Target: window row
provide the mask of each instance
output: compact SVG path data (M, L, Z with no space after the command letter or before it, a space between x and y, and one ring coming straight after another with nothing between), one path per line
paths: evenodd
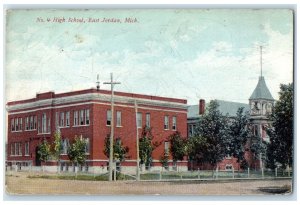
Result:
M22 118L11 118L11 131L22 131L23 127L22 129Z
M22 147L22 143L20 142L13 142L15 143L11 143L10 146L10 155L13 156L22 156L22 148L24 145L25 156L29 156L29 142L25 142L23 146Z
M165 115L167 116L164 116L164 128L165 130L169 130L169 116ZM172 118L172 130L177 130L177 118L178 117L174 116Z
M38 133L50 133L51 131L51 120L50 116L47 116L47 113L43 113L41 117L39 115L38 118Z
M121 127L122 125L122 115L121 111L116 111L116 118L117 116L116 125L117 127ZM112 121L112 114L111 110L107 110L106 125L110 126Z
M37 126L37 116L29 116L25 117L25 130L36 130ZM23 118L19 117L20 118L12 118L11 121L11 131L22 131L23 129Z
M60 154L68 154L68 150L70 146L70 143L68 138L66 138L61 141L62 149L62 153ZM84 140L86 144L85 149L85 153L88 154L90 153L90 143L89 138L83 138L83 140Z
M136 123L138 128L142 128L143 122L143 120L142 113L138 112L136 115ZM117 116L116 125L117 127L121 127L122 125L122 115L121 111L116 111L116 118ZM145 120L146 120L145 125L148 127L152 126L151 125L151 117L150 113L146 113ZM105 123L109 126L111 125L112 117L111 110L107 110L107 123ZM165 115L167 116L164 116L164 128L165 130L169 130L169 116ZM178 117L174 116L172 118L172 130L177 130L177 118Z
M90 124L90 113L89 109L82 109L84 110L74 111L73 114L74 114L73 117L74 121L73 122L73 126L88 125ZM56 126L63 127L70 127L70 111L66 111L68 112L56 112Z

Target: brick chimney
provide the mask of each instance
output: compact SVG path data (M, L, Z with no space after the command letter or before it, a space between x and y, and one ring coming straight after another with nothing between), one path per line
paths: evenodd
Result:
M200 99L199 102L199 115L203 115L205 111L205 100L204 99Z

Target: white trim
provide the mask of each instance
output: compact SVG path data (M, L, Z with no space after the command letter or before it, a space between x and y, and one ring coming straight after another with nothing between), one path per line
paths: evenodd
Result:
M58 127L59 129L64 128L71 128L69 126L65 126L61 127L60 126Z
M110 103L92 102L87 102L85 103L80 103L67 105L57 106L53 106L41 108L28 110L24 111L10 113L10 115L19 114L27 113L31 112L35 112L37 111L51 109L56 108L61 108L77 106L84 105L94 104L103 105L110 105ZM155 108L145 107L139 106L138 109L152 110L161 111L171 112L182 113L187 113L187 111L181 111L175 110L163 109ZM134 106L126 105L118 105L116 104L113 106L118 107L125 107L134 108ZM10 112L10 110L7 111Z
M90 124L87 124L83 125L74 125L71 127L86 127L90 126ZM65 126L64 128L66 128ZM67 128L69 128L68 126Z
M22 109L33 108L31 107L46 106L53 105L55 106L50 106L51 108L56 107L60 107L56 105L67 103L74 103L79 101L83 101L98 100L109 102L111 97L110 94L86 93L88 94L82 94L64 97L47 99L45 100L40 100L33 102L25 103L14 105L6 106L8 112L15 110ZM136 100L138 104L167 107L183 109L187 109L187 104L182 103L159 100L152 100L141 98L137 98L124 96L120 96L116 95L114 98L115 103L125 103L134 104L135 100Z
M38 129L31 129L27 130L23 130L26 132L31 131L36 131Z
M40 135L51 134L51 132L49 133L39 133L36 135Z
M11 133L19 133L24 131L21 130L17 130L19 131L11 131Z

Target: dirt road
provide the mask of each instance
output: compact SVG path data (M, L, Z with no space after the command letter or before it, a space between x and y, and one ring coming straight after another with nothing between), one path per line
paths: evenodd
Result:
M219 182L192 181L186 182L147 182L125 181L110 182L106 181L90 181L68 180L45 179L39 178L28 178L26 173L19 173L6 176L6 192L9 194L23 194L28 195L32 194L37 195L47 194L60 195L74 195L72 194L81 195L132 195L182 195L264 195L265 193L258 190L258 187L280 186L287 185L291 185L292 181L290 180L262 180Z

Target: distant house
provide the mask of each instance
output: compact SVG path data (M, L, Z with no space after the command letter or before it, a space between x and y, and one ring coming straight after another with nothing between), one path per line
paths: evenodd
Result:
M258 83L252 94L249 99L249 104L227 101L220 100L216 100L219 105L218 110L224 115L228 115L230 118L236 116L237 111L239 107L244 107L244 112L249 114L249 125L252 129L254 135L261 137L261 139L267 142L270 141L266 131L266 128L271 125L271 121L268 118L268 116L272 111L274 104L274 99L271 94L266 84L263 76L260 76ZM187 134L189 138L194 136L196 127L201 117L205 112L205 107L206 107L204 99L200 99L198 105L192 105L188 106L187 123L188 132ZM238 169L240 165L236 163L236 159L229 156L222 161L218 164L219 169L222 170ZM246 160L252 164L253 168L260 168L264 167L263 162L260 155L259 160L255 159L250 152L246 152L245 156ZM190 161L189 166L190 169L200 168ZM212 167L208 165L201 168L208 169Z
M191 137L193 136L195 132L195 128L197 123L205 111L205 107L209 106L209 102L208 105L205 105L205 101L204 99L200 99L198 105L192 105L188 106L187 123L188 121L188 136ZM218 109L223 115L227 115L227 113L229 117L233 117L236 116L237 111L239 107L244 107L244 112L248 112L250 111L249 106L248 104L235 102L219 100L215 100L219 105Z

